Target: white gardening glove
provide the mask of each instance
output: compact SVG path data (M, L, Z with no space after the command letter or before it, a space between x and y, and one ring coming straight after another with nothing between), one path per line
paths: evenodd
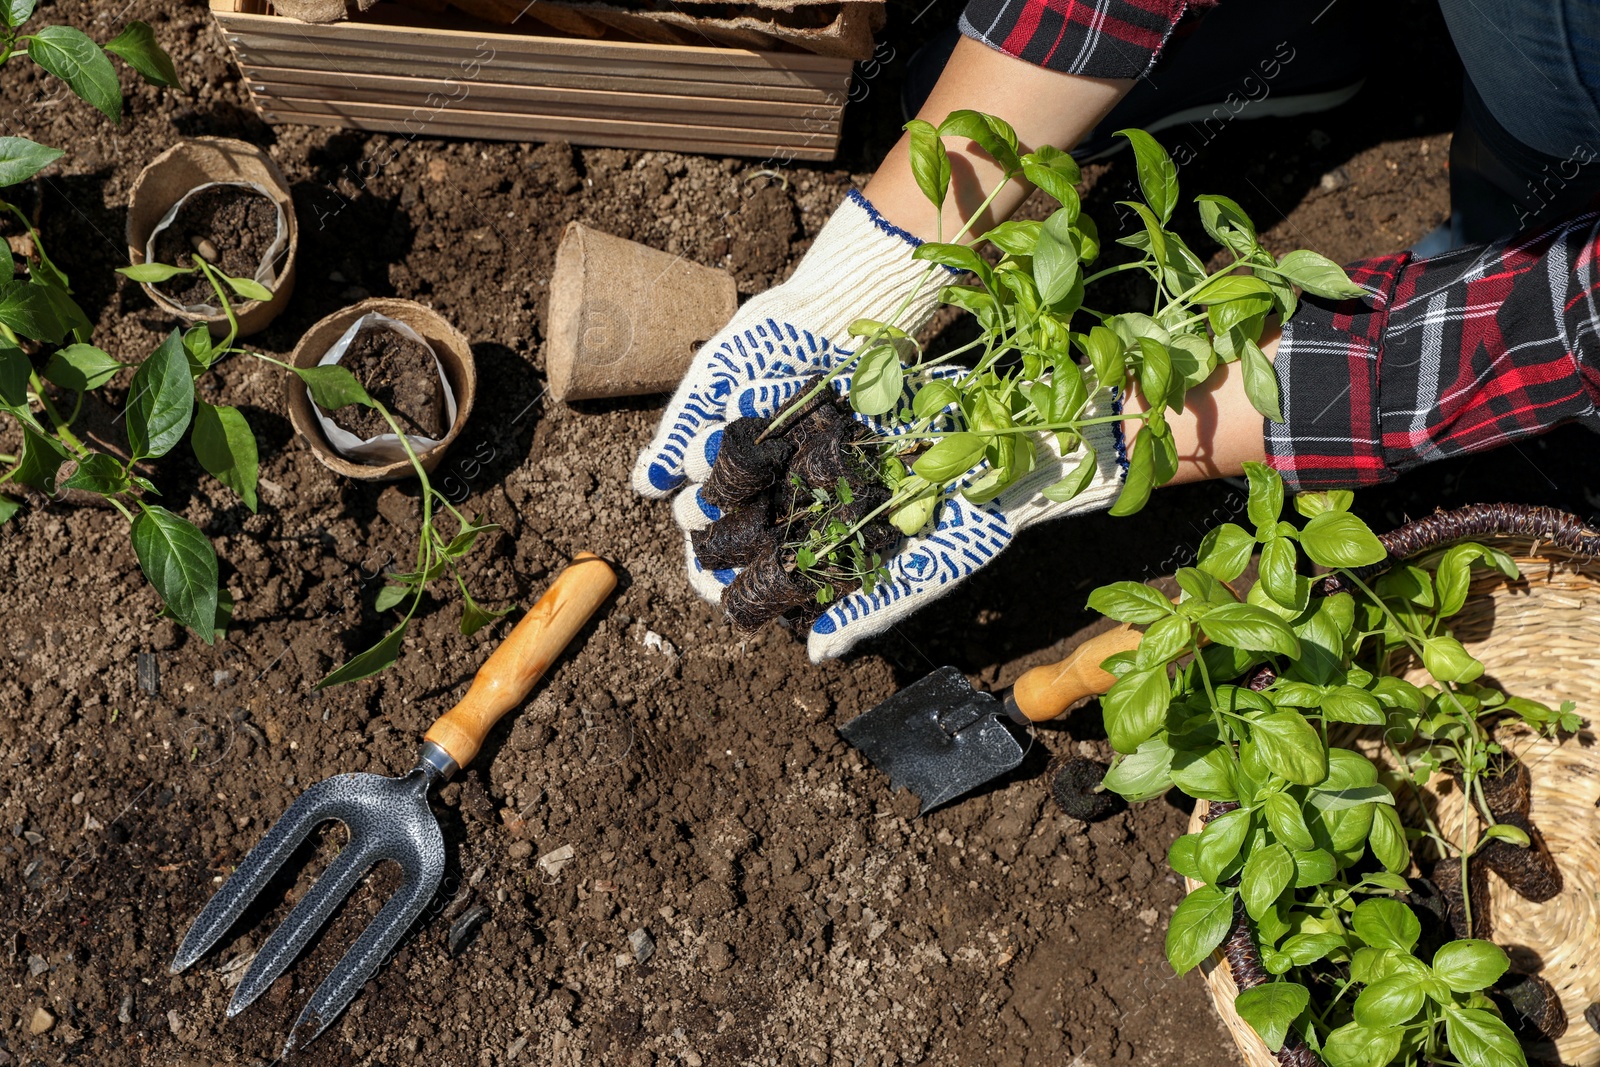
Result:
M814 621L808 636L808 652L813 663L839 656L860 640L880 633L951 589L1001 552L1021 530L1044 520L1107 509L1119 494L1128 463L1119 422L1088 426L1078 449L1062 457L1051 434L1033 435L1036 467L987 504L973 505L953 489L939 507L934 528L904 541L886 564L891 579L879 583L870 595L858 590L843 597ZM724 589L739 571L702 568L687 534L710 525L722 512L702 498L698 483L685 488L674 501L674 515L686 532L686 551L691 584L707 600L719 604ZM737 414L767 417L809 384L809 379L796 377L748 385L732 399ZM1095 450L1097 466L1087 486L1068 502L1056 503L1039 494L1077 468L1084 446ZM1120 401L1113 390L1098 389L1089 375L1090 400L1083 413L1087 418L1120 412ZM832 383L841 394L848 395L849 375L842 375ZM895 432L858 414L857 419L879 432ZM708 463L714 460L720 434L709 450ZM977 478L986 468L985 464L968 477Z
M633 474L634 489L649 497L663 497L687 481L700 482L707 476L723 424L741 413L727 410L737 396L767 380L802 377L829 370L849 354L848 325L861 318L890 321L913 335L924 326L936 307L939 289L955 276L946 268L933 265L910 258L920 241L884 220L859 192L852 190L823 228L789 280L746 302L722 331L701 347L668 407L652 441L639 456Z

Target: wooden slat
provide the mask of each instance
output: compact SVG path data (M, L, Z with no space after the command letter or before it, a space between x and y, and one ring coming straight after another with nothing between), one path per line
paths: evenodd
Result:
M755 105L789 105L806 116L819 109L841 111L847 94L805 87L763 86L754 92L726 83L678 80L667 78L636 79L615 73L595 72L513 71L495 70L496 84L526 88L586 90L609 92L624 91L646 96L656 93L682 97L736 100ZM336 91L341 85L352 88L367 78L394 77L395 64L384 60L338 60L338 71L327 70L328 64L312 65L308 56L280 54L263 57L280 61L268 63L240 62L240 70L247 81L325 86ZM457 63L408 64L404 80L428 86L425 91L450 95L460 84L476 84L463 76Z
M378 104L408 107L425 116L442 109L639 120L837 136L840 128L841 108L741 100L719 100L658 94L557 89L478 82L460 82L448 88L428 79L348 75L333 85L281 80L285 71L263 71L247 81L252 94L264 102L288 99L342 104ZM294 72L313 76L317 72Z
M798 130L757 129L634 119L484 111L449 108L430 111L408 106L259 96L256 103L269 123L277 120L273 116L320 115L344 119L375 119L387 122L403 132L428 136L456 136L510 140L560 139L580 144L600 145L621 143L605 139L614 135L643 136L697 143L713 141L765 146L770 152L783 148L827 151L830 156L836 147L837 135Z
M558 37L527 34L384 26L365 21L313 25L275 16L220 14L217 20L227 34L262 43L279 42L278 47L290 47L308 42L397 55L440 54L469 58L485 43L498 56L533 60L552 57L630 62L644 67L675 66L736 71L747 77L764 78L778 75L780 85L793 78L809 77L826 86L846 83L853 67L852 60L810 54Z
M759 141L760 131L751 131L749 140L696 140L671 132L672 126L639 125L636 132L597 129L591 122L556 129L554 122L541 124L537 117L510 115L498 117L498 125L483 130L466 125L447 127L435 123L426 130L428 136L453 136L476 139L545 141L560 140L581 145L664 150L715 155L738 156L777 161L830 161L834 156L837 146L830 141L810 147L779 146ZM269 122L333 127L391 133L408 133L403 118L296 113L285 110L274 110L266 117ZM721 131L732 138L738 131Z

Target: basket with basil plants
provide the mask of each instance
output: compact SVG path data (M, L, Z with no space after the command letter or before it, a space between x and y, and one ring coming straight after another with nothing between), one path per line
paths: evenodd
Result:
M1570 703L1555 709L1484 684L1484 667L1450 631L1477 568L1518 576L1512 557L1488 544L1465 540L1380 568L1391 552L1350 509L1349 492L1302 493L1293 502L1303 524L1285 519L1282 480L1265 466L1249 464L1248 525L1225 523L1204 536L1196 565L1178 570L1176 602L1141 584L1120 581L1095 590L1089 605L1114 619L1146 627L1139 647L1105 661L1116 681L1101 701L1107 737L1118 754L1102 785L1132 803L1178 789L1201 804L1191 832L1173 842L1168 861L1192 888L1170 919L1165 953L1180 974L1221 950L1239 991L1233 1007L1284 1065L1522 1067L1528 1062L1510 1023L1565 1026L1559 1003L1542 977L1508 975L1510 960L1492 937L1487 874L1491 869L1528 900L1547 901L1562 889L1561 875L1529 814L1529 769L1496 741L1496 728L1512 724L1553 738L1582 725ZM1258 576L1241 580L1258 549Z
M1133 147L1142 200L1123 203L1141 228L1117 241L1137 252L1135 259L1094 270L1102 249L1098 228L1080 209L1078 168L1068 154L1048 146L1021 153L1013 128L994 116L959 110L937 127L921 120L909 123L913 172L926 199L941 209L950 191L950 166L942 136L968 136L1004 166L1004 178L956 234L918 247L913 255L929 264L922 286L962 276L939 289L940 300L972 315L978 336L936 356L892 320L854 322L855 350L775 416L731 422L704 492L727 516L697 539L697 553L707 567L746 567L725 593L724 605L741 628L753 629L777 614L803 619L850 590L874 585L900 538L932 526L942 501L957 493L973 504L987 503L1036 469L1035 438L1048 438L1066 464L1067 474L1040 490L1051 501L1066 502L1086 489L1099 457L1083 435L1091 425L1131 418L1143 422L1113 514L1134 514L1176 472L1177 454L1166 418L1223 363L1240 363L1250 401L1267 417L1281 421L1278 385L1270 362L1258 345L1269 316L1291 317L1299 290L1333 298L1362 293L1330 259L1305 249L1277 257L1261 246L1254 225L1237 203L1221 195L1196 197L1200 223L1228 260L1213 272L1170 226L1180 200L1175 166L1159 144L1142 130L1121 131ZM1044 221L1007 220L968 241L973 225L1006 184L1029 181L1059 205ZM1095 283L1128 271L1149 277L1155 296L1148 309L1095 310L1086 302ZM1126 388L1136 382L1148 409L1135 415L1090 410L1091 391ZM848 400L838 400L829 384L848 374ZM970 372L950 373L962 359Z

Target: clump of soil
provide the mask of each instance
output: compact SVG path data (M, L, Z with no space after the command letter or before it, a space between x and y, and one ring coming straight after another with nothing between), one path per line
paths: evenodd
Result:
M441 440L449 430L448 415L435 357L426 346L395 331L379 327L362 329L350 344L339 363L358 379L372 398L386 407L406 433ZM353 404L330 414L335 424L364 440L393 431L377 410Z
M170 224L154 240L154 262L189 267L198 253L227 275L253 279L278 234L278 207L272 199L252 189L234 185L215 185L188 196ZM177 276L156 286L162 294L180 305L189 306L215 302L215 291L203 275L196 273Z
M1485 801L1498 822L1516 827L1528 835L1530 843L1525 847L1500 838L1487 842L1477 854L1484 864L1524 898L1534 902L1548 901L1560 893L1563 886L1562 876L1540 831L1531 818L1531 779L1527 766L1514 759L1498 773L1483 777L1482 784Z
M1098 821L1123 809L1127 805L1118 794L1100 788L1108 766L1098 761L1080 757L1055 759L1047 770L1052 798L1064 814L1084 822Z
M818 591L831 584L834 599L860 587L860 576L824 566L804 574L796 565L796 548L837 521L852 529L890 499L890 492L858 447L865 432L831 388L805 399L821 378L817 378L773 418L740 418L726 427L718 457L701 493L706 500L724 510L723 518L690 536L701 565L718 569L744 567L723 593L723 608L739 630L754 632L771 619L781 617L800 628L808 627L825 607ZM899 532L880 516L860 527L864 552L886 556L900 538ZM816 491L827 495L827 505L817 509ZM764 438L776 418L779 428Z

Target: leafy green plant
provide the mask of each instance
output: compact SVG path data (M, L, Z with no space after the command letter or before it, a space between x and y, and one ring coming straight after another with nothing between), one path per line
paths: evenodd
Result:
M1266 416L1281 422L1277 377L1258 344L1269 316L1292 317L1300 290L1331 298L1362 295L1335 263L1306 249L1275 257L1260 245L1253 222L1233 200L1210 194L1195 198L1202 226L1229 255L1229 263L1213 273L1169 226L1180 200L1176 169L1166 151L1143 130L1120 131L1133 147L1143 202L1124 202L1143 228L1117 241L1142 254L1138 259L1090 273L1102 249L1096 225L1080 208L1078 167L1068 154L1048 146L1021 153L1013 128L995 116L957 110L936 127L919 119L909 123L912 171L925 198L941 209L949 193L950 165L942 136L970 137L1004 167L1004 178L954 236L919 246L914 257L930 262L927 285L940 265L966 273L975 281L943 286L939 299L974 316L980 336L955 350L932 358L894 321L859 320L849 329L860 343L816 388L844 373L853 374L849 401L858 413L890 420L898 432L878 442L889 455L891 498L881 509L907 535L928 525L945 495L958 491L972 503L987 503L1036 467L1036 454L1026 434L1050 434L1063 457L1080 456L1072 471L1042 492L1051 501L1069 501L1089 484L1097 458L1082 436L1091 423L1135 418L1143 422L1113 515L1132 514L1177 471L1177 454L1166 416L1183 410L1185 393L1206 381L1220 364L1239 362L1251 402ZM1060 205L1045 221L1005 221L965 244L970 229L1004 187L1019 179L1033 183ZM1142 272L1153 281L1156 296L1149 311L1101 312L1085 306L1086 287L1126 270ZM1084 415L1090 394L1079 364L1091 367L1096 385L1124 389L1136 381L1149 407L1139 415ZM973 361L970 374L950 379L947 363L964 355ZM834 540L845 545L876 512ZM916 388L909 411L900 402L907 387Z
M217 584L217 560L210 542L191 523L145 500L155 487L133 469L141 460L166 455L192 427L191 446L201 465L255 512L259 462L256 439L243 413L232 406L210 404L195 395L194 382L222 358L240 353L296 373L324 411L357 404L377 411L401 442L421 486L422 516L414 571L393 574L376 598L376 610L388 611L410 599L404 619L371 648L356 655L318 682L318 689L368 677L390 666L397 658L405 632L431 581L449 574L464 597L460 631L469 635L514 608L487 611L472 598L458 565L480 535L500 527L467 519L434 485L390 411L370 396L348 369L335 365L299 368L237 345L238 325L233 299L270 299L272 293L252 279L230 277L197 256L189 268L149 262L119 269L122 274L138 282L160 282L182 273L202 273L213 288L230 328L224 338L215 341L204 324L182 333L176 330L138 367L124 407L132 456L126 460L104 453L91 453L92 476L84 477L85 463L59 486L77 488L104 495L131 520L133 542L143 570L164 601L165 611L209 641L221 634L231 604ZM448 535L438 527L440 508L456 520L456 533Z
M1421 944L1419 919L1402 900L1413 888L1403 876L1414 855L1462 867L1463 904L1471 927L1466 862L1491 840L1529 841L1521 829L1497 822L1482 800L1482 781L1502 754L1491 729L1498 719L1518 719L1548 734L1581 725L1570 703L1558 710L1478 684L1483 669L1446 627L1465 602L1472 567L1488 567L1516 577L1515 562L1492 546L1464 542L1392 569L1370 585L1355 570L1384 560L1384 546L1350 509L1349 492L1299 494L1293 501L1304 525L1283 519L1284 488L1275 471L1249 464L1248 527L1226 522L1205 535L1196 566L1179 569L1176 603L1140 583L1117 582L1094 591L1089 606L1115 619L1146 627L1138 650L1113 655L1104 665L1117 679L1102 701L1106 732L1119 755L1103 784L1133 802L1173 789L1220 806L1202 831L1175 840L1168 857L1174 870L1199 884L1173 913L1166 939L1167 958L1181 974L1222 944L1242 903L1271 981L1240 993L1237 1010L1276 1052L1292 1031L1333 1067L1433 1064L1497 1067L1526 1064L1518 1043L1484 992L1508 967L1504 952L1485 940L1459 939L1430 950ZM1427 814L1422 828L1403 825L1389 784L1415 790L1441 769L1461 776L1462 829L1450 839ZM1377 728L1398 774L1386 778L1365 754L1333 743L1338 729ZM1351 592L1332 592L1302 573L1305 561L1330 569ZM1433 680L1420 686L1401 676L1400 668L1421 666ZM1259 577L1243 589L1239 580L1259 547Z

